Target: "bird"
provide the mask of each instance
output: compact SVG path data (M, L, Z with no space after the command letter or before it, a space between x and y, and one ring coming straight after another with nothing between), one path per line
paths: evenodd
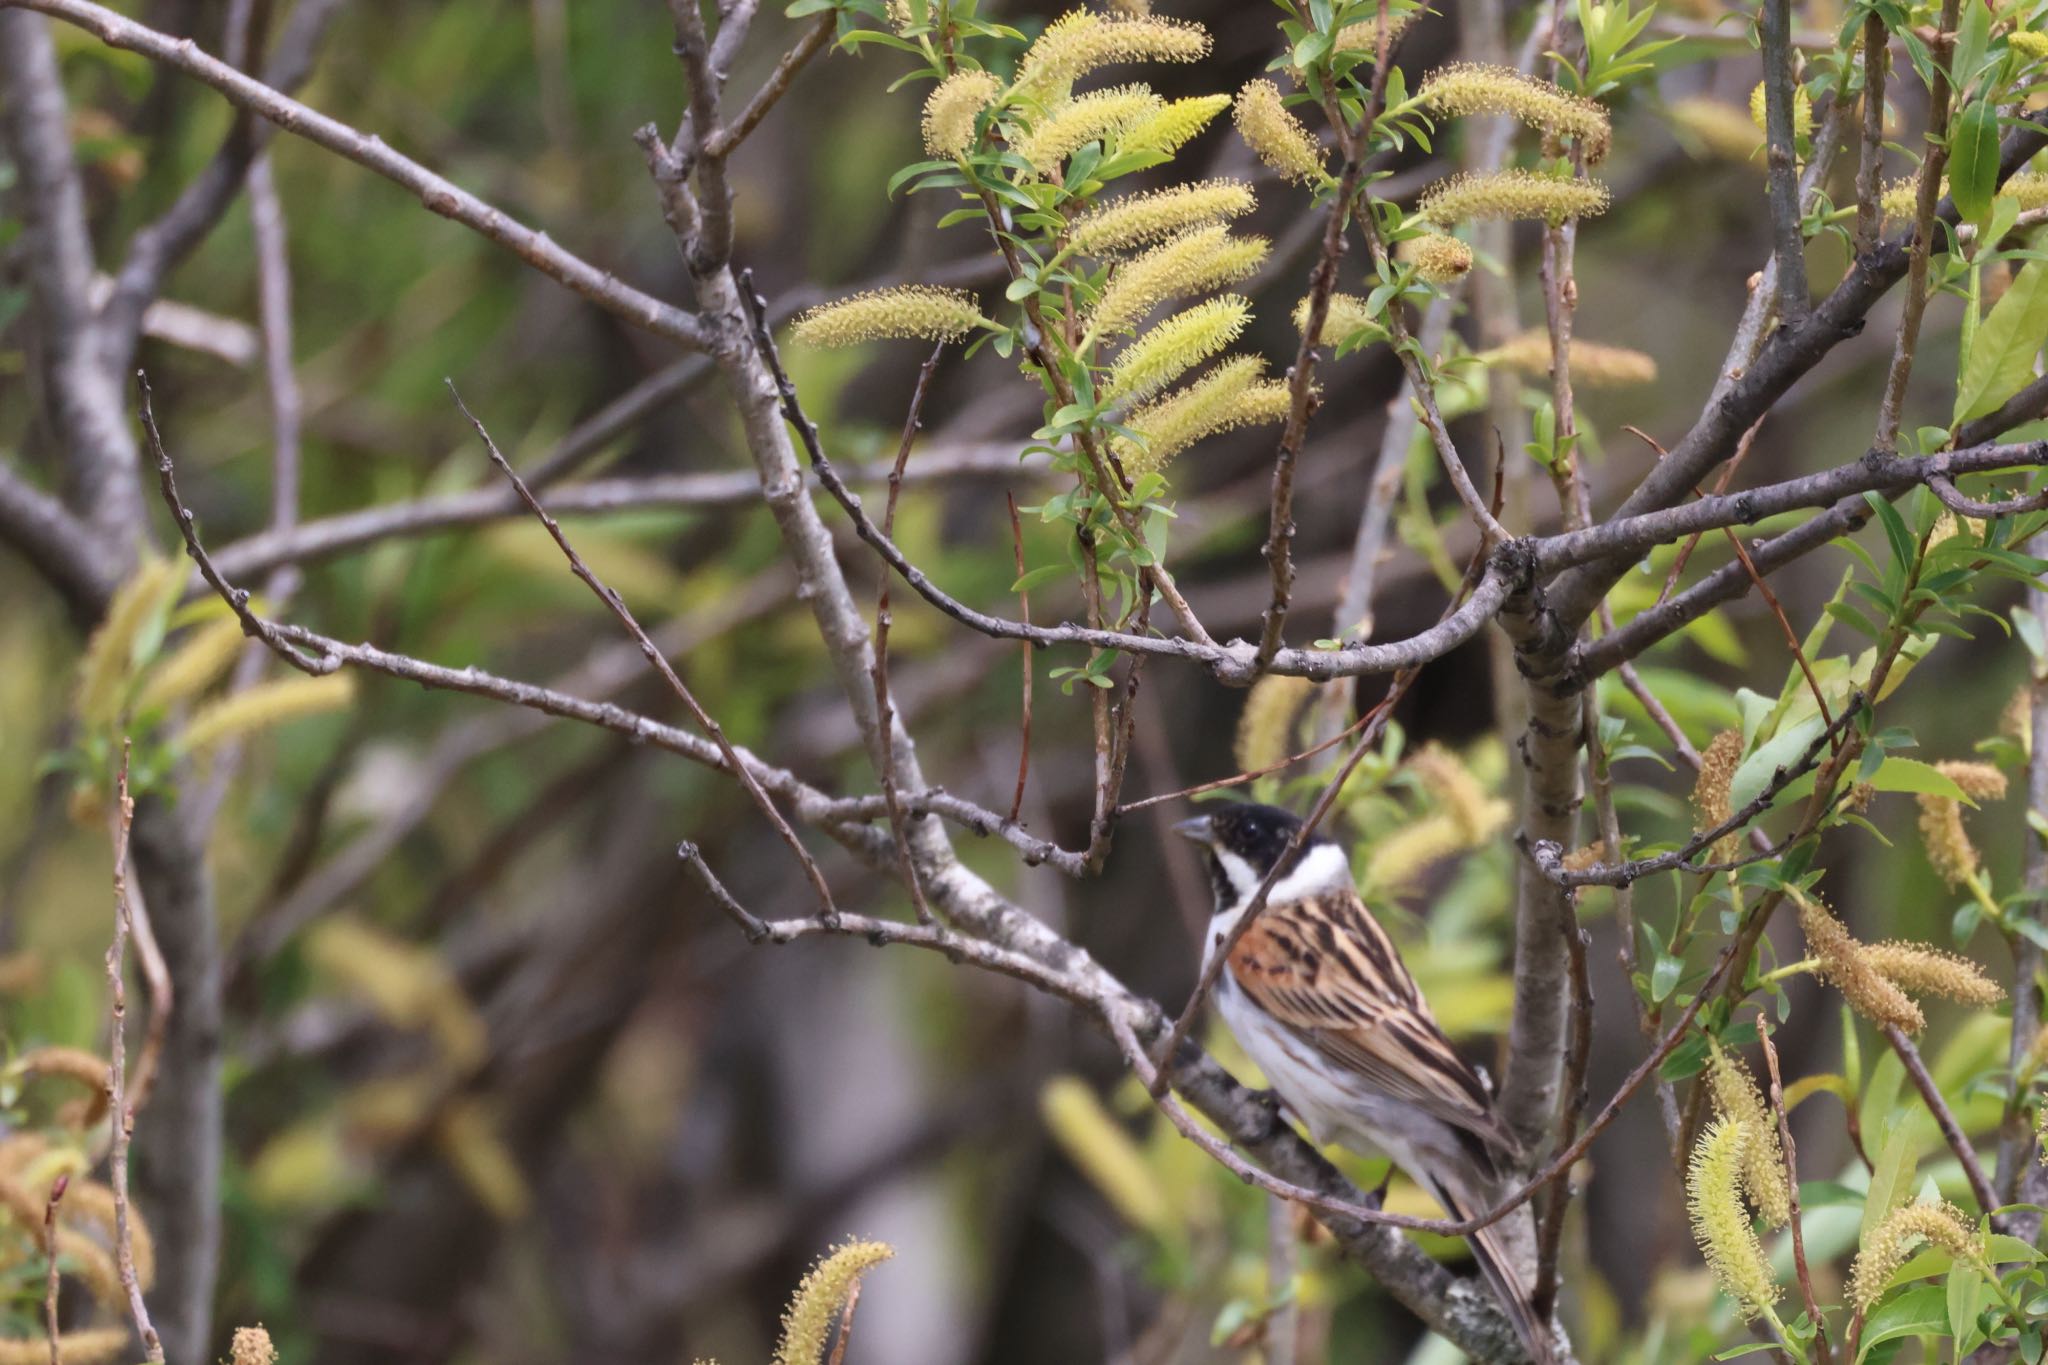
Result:
M1215 981L1213 1001L1240 1045L1317 1143L1387 1156L1458 1221L1488 1211L1518 1187L1522 1147L1497 1112L1490 1081L1454 1051L1385 930L1366 907L1355 885L1346 851L1327 836L1312 832L1274 882L1264 908L1233 947ZM1204 847L1216 903L1204 940L1204 974L1273 867L1285 857L1303 822L1290 812L1270 805L1227 803L1174 825L1175 832ZM1527 1204L1469 1237L1476 1262L1536 1365L1551 1365L1557 1359L1551 1331L1533 1306L1536 1228Z

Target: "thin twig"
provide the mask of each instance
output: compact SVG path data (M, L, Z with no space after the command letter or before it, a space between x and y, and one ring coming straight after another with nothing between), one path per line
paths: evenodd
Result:
M54 1180L45 1203L42 1232L43 1250L46 1264L43 1309L50 1365L62 1365L61 1332L59 1322L60 1273L58 1259L57 1221L59 1205L69 1186L69 1173L61 1173Z
M111 1120L110 1180L114 1197L116 1270L147 1359L153 1365L163 1365L166 1355L149 1313L135 1268L129 1206L129 1151L134 1115L127 1091L125 1068L125 976L126 942L134 923L128 885L129 843L135 807L128 786L130 743L124 736L121 762L116 779L117 812L114 831L113 882L116 914L113 937L105 959L110 994L109 1089Z
M895 778L893 745L881 745L878 772L902 875L911 895L914 911L921 924L933 923L931 909L913 859ZM933 374L945 350L941 343L920 367L889 482L882 527L883 535L892 535L905 466L920 424L920 416ZM891 578L883 574L878 588L871 674L880 726L886 731L893 725L894 714L890 699L888 665L888 642L892 622L889 593Z
M855 1313L861 1292L861 1281L856 1277L849 1287L845 1303L840 1313L836 1336L827 1365L842 1365L849 1342Z
M1768 1074L1768 1099L1776 1119L1789 1197L1789 1223L1796 1276L1809 1323L1814 1325L1818 1365L1834 1365L1825 1321L1816 1300L1805 1250L1795 1145L1785 1104L1777 1052L1763 1010L1758 1011L1757 1028Z
M702 156L712 159L724 159L748 137L787 91L795 76L832 37L837 19L836 12L827 11L820 14L817 20L778 61L775 67L738 116L726 124L713 130L703 141Z
M1886 1024L1881 1031L1897 1055L1960 1165L1981 1211L1990 1216L1993 1229L2001 1232L2005 1230L2003 1217L1995 1212L2000 1204L1975 1150L1943 1096L1912 1041L1895 1025Z
M1019 820L1029 772L1034 670L1034 648L1027 640L1021 649L1019 747L1018 773L1008 818L1013 822ZM1020 515L1014 494L1006 491L1006 500L1013 540L1014 563L1017 574L1020 618L1025 625L1030 625L1029 589L1022 583L1026 573Z
M480 420L467 408L451 379L447 386L458 408L484 443L489 459L499 469L563 553L574 575L588 586L634 640L649 663L683 703L696 725L719 749L729 767L798 862L817 895L820 916L830 917L838 911L823 873L778 808L741 761L722 728L694 696L672 664L642 628L621 597L589 568L561 529L502 453Z

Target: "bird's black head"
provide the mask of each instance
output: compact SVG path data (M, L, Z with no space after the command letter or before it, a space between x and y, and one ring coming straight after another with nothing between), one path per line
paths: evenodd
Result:
M1177 824L1174 831L1208 848L1210 869L1220 907L1242 902L1285 854L1303 821L1277 806L1229 802L1208 808L1205 813ZM1310 835L1296 859L1333 842L1318 832Z

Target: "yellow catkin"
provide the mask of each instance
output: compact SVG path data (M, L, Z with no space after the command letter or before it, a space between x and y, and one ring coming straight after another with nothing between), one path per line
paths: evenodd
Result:
M1176 236L1118 266L1086 321L1087 332L1095 337L1127 331L1158 304L1246 279L1254 273L1269 253L1271 243L1264 237L1236 238L1223 225L1211 225Z
M1397 247L1397 256L1403 262L1412 265L1421 279L1433 285L1444 285L1461 278L1468 273L1474 262L1473 250L1466 244L1454 238L1436 233L1424 233L1419 236L1403 240Z
M247 639L238 618L229 614L197 628L184 638L174 653L151 671L136 700L136 712L146 714L186 701L209 689L225 675L242 653Z
M1248 692L1239 718L1233 756L1240 772L1251 772L1273 767L1293 753L1293 724L1315 689L1315 683L1307 678L1267 673Z
M1690 138L1700 151L1728 161L1748 161L1762 145L1762 136L1740 109L1721 101L1705 97L1691 97L1672 101L1667 111L1675 128Z
M1461 174L1439 182L1426 190L1417 205L1422 216L1441 227L1472 220L1541 220L1556 226L1569 219L1596 216L1609 208L1608 188L1598 182L1554 177L1518 169L1488 174Z
M1971 800L1979 802L2003 799L2008 791L2008 779L2005 773L1994 765L1975 761L1945 760L1935 764L1938 771L1956 784Z
M1225 295L1172 315L1136 338L1117 356L1099 391L1104 401L1138 402L1152 395L1190 369L1222 351L1240 336L1250 317L1249 301L1238 295Z
M1952 888L1963 886L1976 875L1979 867L1978 854L1963 824L1961 803L1951 798L1925 793L1916 796L1919 811L1918 828L1929 863L1945 884Z
M1086 1082L1070 1075L1049 1080L1040 1094L1040 1112L1048 1132L1071 1163L1080 1170L1129 1225L1158 1234L1177 1226L1176 1204L1127 1130L1113 1117Z
M1508 803L1488 792L1457 755L1433 741L1411 756L1405 765L1458 828L1466 849L1488 844L1513 814Z
M1568 871L1582 872L1597 866L1606 859L1606 844L1604 840L1597 840L1589 844L1580 847L1565 854L1562 860L1562 866Z
M799 1285L784 1317L781 1341L773 1359L773 1365L818 1365L830 1332L854 1283L866 1272L894 1255L893 1249L885 1243L867 1241L849 1241L818 1262Z
M2031 758L2033 718L2033 689L2031 683L2022 683L2014 692L2001 714L2000 732L2020 745L2023 754Z
M354 678L340 672L322 677L291 678L260 685L197 710L180 737L186 751L201 754L222 742L286 723L293 720L346 708L354 697Z
M1337 52L1361 52L1374 55L1378 51L1381 25L1378 16L1369 7L1364 11L1368 17L1347 25L1336 33L1333 46ZM1404 14L1390 15L1386 21L1387 39L1390 52L1407 30L1422 14L1422 9L1418 8Z
M1457 819L1440 810L1424 816L1388 834L1373 845L1369 865L1369 878L1373 887L1392 893L1408 891L1416 879L1436 864L1461 852L1467 847L1465 833Z
M1776 1303L1782 1291L1773 1278L1742 1201L1740 1185L1746 1151L1753 1138L1745 1124L1721 1117L1702 1132L1690 1160L1686 1182L1688 1208L1695 1240L1716 1280L1729 1295L1745 1319L1754 1318Z
M78 1048L51 1046L22 1053L7 1069L9 1075L65 1078L85 1088L95 1101L84 1115L86 1124L96 1123L104 1114L108 1103L109 1064L96 1054Z
M1227 430L1284 420L1291 408L1291 395L1286 384L1262 379L1265 363L1258 358L1242 356L1226 359L1186 387L1130 412L1124 424L1145 437L1144 447L1122 436L1113 439L1112 450L1132 478L1160 469L1177 454L1198 440Z
M1655 382L1658 371L1655 359L1647 354L1627 348L1573 339L1570 349L1572 376L1576 386L1587 388L1613 388L1637 386ZM1479 358L1490 365L1529 375L1548 375L1551 363L1551 342L1547 332L1538 328L1523 333L1505 344L1479 353Z
M1596 102L1570 93L1553 83L1522 74L1510 67L1473 63L1455 63L1432 72L1420 89L1417 96L1440 115L1455 117L1492 114L1506 115L1553 137L1571 138L1581 146L1588 164L1596 164L1606 156L1612 137L1607 111Z
M923 132L926 153L935 158L954 158L965 154L974 145L976 117L1000 95L1001 85L997 78L987 72L962 70L946 78L930 94L924 107Z
M1739 730L1729 729L1719 732L1701 754L1701 764L1692 797L1695 833L1702 833L1726 822L1732 814L1729 796L1733 777L1741 759L1742 737ZM1709 853L1709 861L1731 861L1736 849L1737 836L1732 833L1715 842Z
M2013 199L2023 212L2048 208L2048 175L2032 173L2015 175L2006 181L1998 190L1999 197ZM2047 38L2048 35L2033 35Z
M1318 345L1340 344L1353 334L1366 328L1379 326L1378 319L1368 311L1367 300L1363 297L1335 291L1330 296L1323 325L1314 343ZM1293 310L1293 321L1297 331L1306 332L1311 299L1304 297Z
M1851 1300L1866 1312L1875 1305L1904 1261L1912 1243L1923 1240L1947 1250L1955 1257L1982 1263L1984 1256L1978 1235L1953 1205L1945 1204L1912 1204L1896 1209L1877 1225L1863 1242L1853 1263L1848 1290Z
M1743 1126L1749 1135L1742 1158L1742 1185L1768 1227L1785 1227L1791 1216L1789 1184L1775 1115L1744 1063L1712 1042L1706 1076L1717 1114Z
M231 1341L230 1365L277 1365L278 1353L266 1328L259 1324L255 1326L236 1328Z
M1231 104L1230 97L1222 95L1188 97L1174 100L1134 123L1123 133L1121 144L1126 151L1148 151L1170 156L1203 131Z
M1012 91L1047 104L1065 100L1075 80L1103 66L1141 61L1192 62L1207 55L1212 44L1206 31L1196 24L1150 17L1106 16L1076 9L1054 20L1023 54Z
M122 1357L128 1348L130 1334L127 1327L106 1327L67 1332L60 1335L58 1344L65 1365L105 1365ZM39 1336L32 1339L0 1339L0 1365L47 1365L51 1357L50 1345L45 1337Z
M905 35L916 25L916 20L908 0L886 0L886 13L890 26L899 35Z
M1916 215L1919 177L1915 174L1888 182L1883 186L1880 197L1880 205L1883 216L1887 219L1896 221L1913 219ZM1938 193L1945 196L1949 190L1945 177Z
M1795 893L1802 930L1810 953L1819 960L1818 975L1834 986L1855 1011L1881 1026L1894 1026L1911 1035L1925 1027L1925 1013L1893 982L1869 963L1859 942L1817 901Z
M1073 221L1068 228L1067 241L1073 250L1084 255L1100 255L1133 248L1250 213L1256 202L1251 186L1237 180L1210 180L1116 199Z
M2005 991L1969 959L1923 944L1904 941L1888 941L1866 946L1862 953L1867 964L1905 991L1919 995L1932 994L1970 1004L1988 1006L2004 998Z
M2036 60L2048 58L2048 33L2019 29L2008 34L2007 39L2010 46L2028 58Z
M1793 105L1795 138L1805 138L1811 135L1813 114L1811 98L1804 89L1795 87ZM1760 82L1752 90L1749 102L1750 119L1753 125L1759 131L1766 131L1766 86Z
M1032 127L1015 145L1016 152L1042 175L1050 175L1069 155L1087 144L1115 136L1164 107L1162 99L1143 85L1127 85L1089 93L1063 104Z
M913 338L950 342L989 322L980 312L972 294L962 290L915 285L869 291L811 309L796 320L791 336L800 344L835 348L878 339Z
M1262 162L1287 179L1308 184L1326 177L1322 149L1313 135L1284 105L1280 90L1272 82L1260 79L1249 82L1241 89L1234 103L1233 116L1241 137Z
M171 559L147 559L117 588L99 627L93 633L82 655L75 707L80 720L99 728L115 721L123 700L133 660L134 640L145 623L166 607L187 577L182 561Z

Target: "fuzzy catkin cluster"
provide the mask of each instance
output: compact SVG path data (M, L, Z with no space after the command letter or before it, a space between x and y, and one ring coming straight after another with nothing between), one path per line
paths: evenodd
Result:
M1378 51L1382 28L1380 18L1368 8L1358 21L1347 24L1335 34L1333 46L1339 52L1361 52L1374 55ZM1423 11L1419 8L1404 14L1390 15L1384 25L1389 52L1414 22L1421 17Z
M869 1270L895 1255L889 1244L874 1241L848 1241L817 1263L801 1282L785 1314L781 1339L772 1365L819 1365L828 1336L854 1284Z
M1090 211L1068 226L1068 243L1074 251L1091 256L1120 251L1223 222L1250 212L1256 202L1250 185L1237 180L1210 180L1124 197Z
M1146 86L1136 84L1091 92L1074 98L1034 125L1014 148L1040 175L1048 175L1072 153L1087 144L1125 131L1164 109L1164 101Z
M1227 295L1193 306L1162 321L1127 345L1114 360L1099 392L1105 401L1139 402L1159 391L1184 373L1221 352L1242 333L1250 317L1249 301L1238 295Z
M1208 126L1231 102L1229 96L1211 95L1181 98L1166 103L1127 129L1122 136L1123 145L1129 150L1151 152L1171 156Z
M1461 278L1470 271L1474 262L1473 250L1466 244L1452 237L1432 232L1400 241L1396 249L1397 259L1414 267L1418 276L1427 283L1442 286Z
M1539 220L1556 226L1569 219L1595 216L1605 211L1610 202L1607 187L1597 182L1557 177L1518 169L1488 174L1460 174L1431 186L1422 196L1417 207L1424 218L1444 228L1463 221L1494 220Z
M970 292L929 286L913 285L867 291L809 310L794 323L793 337L803 345L834 347L887 338L920 338L935 341L953 341L986 322Z
M1925 1013L1907 993L1939 995L1968 1004L1988 1005L2003 997L2003 991L1969 960L1916 942L1890 941L1874 945L1862 944L1816 900L1794 892L1809 951L1818 962L1818 974L1836 988L1855 1011L1881 1026L1895 1026L1910 1035L1925 1027Z
M1363 297L1341 292L1333 292L1328 299L1323 326L1313 340L1314 345L1338 344L1356 332L1378 325L1378 321L1367 307L1367 302ZM1297 330L1306 334L1312 299L1305 297L1297 303L1293 313L1293 321Z
M1403 767L1417 779L1433 801L1430 812L1379 840L1373 848L1369 876L1373 887L1396 893L1407 890L1427 870L1445 858L1489 844L1512 816L1509 804L1490 793L1456 754L1433 742L1416 752Z
M1076 9L1052 22L1025 52L1012 87L1013 93L1050 105L1066 100L1076 80L1104 66L1142 61L1192 62L1207 55L1212 45L1208 33L1198 25L1156 17L1109 16Z
M1292 396L1286 383L1264 379L1265 362L1257 357L1239 356L1222 361L1203 376L1171 394L1131 411L1124 424L1144 438L1143 446L1120 435L1112 440L1112 450L1131 478L1160 469L1179 452L1205 437L1238 427L1282 421L1289 413Z
M1618 388L1654 383L1658 373L1655 358L1628 348L1573 339L1568 350L1574 384L1589 388ZM1546 330L1530 329L1501 346L1479 353L1479 358L1490 364L1524 374L1537 375L1548 374L1551 364L1551 340Z
M1894 1210L1864 1239L1852 1266L1849 1288L1850 1299L1866 1312L1875 1305L1902 1264L1912 1244L1923 1240L1950 1252L1956 1258L1983 1264L1985 1257L1981 1238L1954 1206L1945 1202L1937 1204L1912 1204Z
M1241 712L1234 745L1234 759L1241 772L1256 772L1281 763L1292 751L1294 721L1316 689L1312 679L1290 675L1266 674L1250 689Z
M1944 883L1952 888L1962 886L1976 876L1980 865L1979 855L1963 824L1961 803L1951 797L1922 793L1916 797L1919 810L1918 826L1929 861ZM1938 770L1974 801L2003 799L2007 789L2006 775L1994 766L1977 762L1947 761L1936 764Z
M976 121L981 111L994 103L1001 93L1001 83L992 75L984 71L961 70L948 77L933 89L924 106L923 133L926 152L934 158L955 158L963 155L973 146Z
M1687 1204L1695 1240L1717 1282L1729 1294L1746 1320L1771 1310L1783 1293L1773 1277L1742 1200L1740 1189L1747 1151L1755 1137L1746 1124L1725 1117L1716 1120L1702 1134L1692 1154L1686 1178Z
M1222 225L1211 225L1180 234L1118 266L1087 320L1088 335L1095 337L1126 331L1160 303L1243 280L1254 274L1269 252L1270 243L1264 237L1236 238Z
M1589 165L1603 161L1611 145L1611 126L1605 109L1594 101L1570 93L1551 82L1540 80L1508 67L1473 63L1455 63L1431 73L1417 95L1439 114L1449 116L1506 115L1553 138L1570 138L1580 146Z
M1244 86L1235 100L1233 117L1241 136L1263 163L1288 180L1313 184L1327 178L1321 146L1302 122L1286 109L1279 88L1268 80L1253 80Z
M1748 1133L1741 1164L1741 1185L1769 1228L1785 1227L1791 1216L1790 1186L1777 1121L1751 1075L1740 1059L1712 1041L1706 1076L1716 1112L1724 1118L1742 1125Z
M1740 730L1728 729L1718 733L1702 753L1699 771L1692 797L1695 814L1694 831L1702 834L1727 822L1732 815L1730 792L1734 775L1741 758L1742 738ZM1716 862L1732 861L1738 846L1738 836L1731 832L1715 842L1709 852L1709 860Z

